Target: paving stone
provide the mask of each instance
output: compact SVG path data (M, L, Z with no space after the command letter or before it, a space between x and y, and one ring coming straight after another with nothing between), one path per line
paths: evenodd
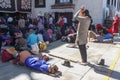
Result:
M85 75L84 76L84 77L79 80L103 80L104 75L105 74L99 71L94 71L96 70L92 69L89 71L90 72Z
M92 67L80 65L79 63L74 64L76 63L72 63L72 64L74 68L70 68L66 71L68 71L72 73L77 74L83 76L85 76L83 75L87 73L87 71Z
M52 51L48 54L50 54L60 57L70 60L72 60L76 62L76 61L80 61L81 59L79 49L71 48L66 47L66 45L67 45L69 44L64 44L64 45L54 49L55 50L50 50ZM102 55L106 52L107 52L107 50L111 44L104 44L102 43L98 45L98 43L88 43L89 47L87 51L88 55L88 61L96 63Z
M117 54L120 47L119 45L108 44L104 43L94 43L89 42L88 44L89 48L87 49L88 57L88 62L96 64L101 58L105 59L105 65L107 65L103 67L99 66L99 68L97 65L93 67L93 65L92 64L87 66L83 66L77 63L71 62L72 67L67 67L62 65L62 63L65 61L62 59L50 56L51 60L47 62L51 64L55 64L60 68L58 69L62 72L62 76L58 77L52 77L48 75L42 73L28 68L24 66L13 65L11 62L3 63L0 60L0 71L1 69L0 76L0 80L48 80L46 79L51 80L102 80L103 77L108 73L108 69L109 67L112 63L114 59L114 58ZM81 60L79 49L73 48L71 48L65 47L70 44L69 43L65 43L60 41L56 41L56 42L50 44L47 49L49 51L47 52L40 52L43 53L50 53L54 55L62 57L67 59L76 60L76 61ZM113 73L114 76L111 78L114 80L119 80L117 76L118 76L120 72L120 67L119 69L120 63L119 61L117 64L118 67L116 67ZM38 56L40 55L35 55Z
M65 72L64 72L62 77L59 79L64 80L80 80L80 75L78 75L68 71L67 71Z
M111 75L111 80L120 80L120 60L119 58L118 62L117 62L115 67Z

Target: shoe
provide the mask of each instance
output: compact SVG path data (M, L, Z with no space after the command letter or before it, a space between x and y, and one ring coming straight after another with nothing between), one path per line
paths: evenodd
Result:
M103 59L102 58L98 64L99 65L105 65L105 60Z
M63 64L65 66L70 67L70 61L66 60L65 60Z
M77 62L81 65L86 66L88 65L88 62Z

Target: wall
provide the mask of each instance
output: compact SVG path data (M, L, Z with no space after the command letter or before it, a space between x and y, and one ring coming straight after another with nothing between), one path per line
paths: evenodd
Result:
M90 15L92 16L93 22L94 24L101 23L102 25L103 21L103 15L104 17L103 12L104 7L103 9L104 5L105 6L104 2L105 4L105 0L103 3L103 0L73 0L73 4L75 4L75 9L72 11L75 12L78 10L79 10L79 9L81 5L85 5L88 10L90 11ZM44 8L34 8L34 0L32 0L32 5L33 3L32 8L32 13L35 18L41 11L41 15L43 16L45 12L50 12L51 14L51 5L54 5L55 1L56 0L46 0L46 7Z
M103 23L103 0L74 0L75 2L73 3L76 3L75 10L76 13L77 9L78 11L81 5L85 5L86 7L90 12L91 18L92 16L93 22L94 24L101 23Z
M42 8L34 8L35 4L34 2L36 1L32 0L32 5L33 3L32 7L32 11L33 17L37 17L38 14L41 14L43 17L44 13L48 12L51 13L51 5L52 5L56 2L53 0L46 0L46 7Z

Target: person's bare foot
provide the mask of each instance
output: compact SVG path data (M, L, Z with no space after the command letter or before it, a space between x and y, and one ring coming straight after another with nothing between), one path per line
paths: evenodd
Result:
M80 64L84 66L87 66L88 64L88 62L77 62Z
M58 71L58 67L55 65L51 65L49 68L49 72L53 74L57 72Z
M56 65L52 65L49 67L49 71L50 73L48 74L54 77L60 76L62 74L59 70L58 72L58 67Z
M55 64L54 66L54 70L57 72L58 72L58 68Z

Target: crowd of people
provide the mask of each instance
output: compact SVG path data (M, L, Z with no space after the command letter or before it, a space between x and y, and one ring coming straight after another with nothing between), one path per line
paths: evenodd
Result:
M51 16L53 15L49 15L48 21L46 18L42 16L38 16L37 19L26 18L23 16L22 16L18 19L15 17L9 17L5 19L4 17L0 17L0 36L1 40L0 43L0 47L2 46L2 42L6 43L3 45L9 45L16 46L16 41L18 37L22 37L21 42L24 42L24 46L29 48L33 48L34 50L35 45L42 41L42 42L46 42L44 43L48 44L54 41L61 39L62 36L67 36L68 34L76 32L74 27L68 25L67 19L66 17L62 15L63 16L59 16L58 20L56 23L53 17Z
M89 35L90 33L89 37L92 37L95 41L95 39L100 42L102 42L106 41L104 42L108 41L108 43L110 39L110 42L114 42L113 41L114 34L115 35L120 33L120 17L116 14L113 18L112 26L111 26L108 28L104 26L101 24L97 24L94 31L89 31Z
M45 18L39 15L37 19L35 19L27 18L26 20L24 16L22 16L18 19L14 17L8 17L6 20L4 17L0 17L0 51L2 46L10 46L14 47L17 52L18 50L18 55L20 58L24 58L27 54L30 56L26 56L25 60L29 58L29 62L31 59L30 57L34 54L38 54L40 50L39 46L38 46L40 42L44 42L44 43L48 44L54 41L61 39L62 36L66 36L71 33L75 32L75 31L71 29L74 29L74 27L69 27L67 23L67 18L62 16L61 15L56 23L54 22L54 18L50 15L48 20L45 20ZM43 72L54 73L58 72L58 70L57 66L51 66L44 61L43 59L37 60L36 60L33 56L32 61L35 60L36 64L33 65L36 65L34 66L32 66L33 64L25 63L26 62L24 60L23 65L24 63L29 67L32 68L36 68L34 69L39 70ZM19 54L24 53L26 53L23 56ZM36 66L42 66L40 67L42 68L37 67ZM40 62L42 64L37 64ZM22 59L18 60L21 61L21 60ZM25 51L27 52L24 52Z
M55 22L53 17L51 16L53 15L49 15L49 19L48 20L44 17L40 16L36 19L27 18L26 20L24 16L22 16L17 20L18 19L11 17L6 18L8 19L4 19L2 16L0 19L0 53L1 51L1 46L3 45L3 41L5 43L4 46L7 45L12 45L18 51L23 51L19 53L19 55L20 61L27 66L34 69L39 70L43 72L45 71L46 72L54 73L58 71L58 67L56 66L51 66L45 62L42 58L42 60L37 59L31 56L33 54L38 54L40 50L38 45L40 42L44 42L47 44L60 39L66 39L62 36L67 36L69 37L67 41L70 39L75 41L72 42L79 47L79 49L81 56L82 60L80 63L80 64L85 65L87 65L87 55L86 46L88 37L89 37L92 35L94 35L94 39L96 39L99 41L101 41L101 36L103 42L103 39L108 39L113 37L114 33L119 33L119 29L118 28L120 20L117 14L116 16L115 16L113 24L111 28L109 29L108 29L104 27L100 24L98 24L95 26L92 25L92 18L90 15L88 10L83 6L76 12L73 18L75 25L73 26L69 26L67 20L67 18L63 15L58 18L57 22ZM32 53L30 53L32 50ZM89 31L90 29L90 33ZM72 34L74 35L71 35ZM73 36L75 37L72 37Z
M42 42L47 45L48 44L54 41L61 39L61 37L66 36L69 34L77 32L76 31L76 25L75 27L71 26L68 25L67 18L64 16L59 16L58 20L59 21L55 22L53 17L51 16L53 15L49 15L49 19L47 20L42 16L38 16L37 19L26 18L23 16L22 16L18 19L15 17L11 17L5 18L1 16L0 18L0 54L2 57L2 61L5 62L9 60L13 59L13 63L15 64L18 62L19 62L25 65L30 68L41 71L42 72L55 74L53 75L54 77L56 73L59 74L61 73L58 71L58 67L55 65L53 65L46 63L46 57L48 58L47 56L44 58L41 59L41 57L39 58L33 57L33 55L41 53L39 52L40 48L39 44ZM1 52L1 47L3 46L12 46L12 53L8 51L11 49L2 50ZM15 50L16 52L14 53L15 55L14 57L13 52ZM5 57L9 55L9 57ZM32 61L34 60L35 62ZM11 57L12 55L13 57ZM32 62L34 63L31 63Z

